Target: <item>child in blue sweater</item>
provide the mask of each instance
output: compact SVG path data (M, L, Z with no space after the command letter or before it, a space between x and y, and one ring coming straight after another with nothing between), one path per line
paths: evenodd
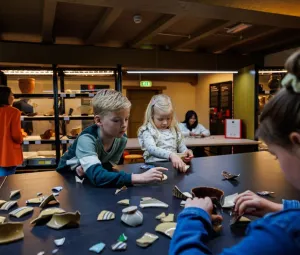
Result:
M125 133L127 129L131 105L130 101L121 93L114 90L105 89L99 91L92 100L95 124L85 129L79 136L62 157L58 166L57 171L73 170L76 175L82 177L86 176L94 185L101 187L120 187L124 185L140 184L161 181L163 177L163 172L168 169L159 167L153 168L141 174L129 174L122 171L118 172L109 171L113 165L118 164L125 148L127 141L127 137Z
M260 119L261 123L257 132L258 137L265 141L269 148L270 153L274 154L278 159L282 169L288 181L300 191L300 50L289 57L286 63L286 68L289 72L282 81L283 89L275 95L264 108ZM249 255L251 254L276 255L300 254L300 202L284 200L282 204L277 204L262 198L250 191L246 191L237 197L234 210L240 215L247 213L251 210L254 215L264 217L250 224L247 232L247 236L238 244L231 248L224 250L222 254L238 254ZM206 197L205 199L188 199L184 211L178 216L178 223L170 245L169 255L192 255L211 254L206 244L211 228L211 222L218 216L212 215L213 206L210 198Z

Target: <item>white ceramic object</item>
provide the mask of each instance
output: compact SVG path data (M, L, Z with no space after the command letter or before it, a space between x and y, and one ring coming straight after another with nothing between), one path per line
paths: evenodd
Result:
M139 211L137 210L137 206L131 206L122 210L123 215L121 216L121 220L125 223L130 226L135 227L142 224L143 220L143 214Z
M62 246L63 245L65 241L65 237L62 237L64 238L54 240L55 245L58 246Z
M153 207L168 208L168 204L165 203L159 200L152 198L150 199L144 200L140 202L140 207L142 208Z
M235 206L235 203L234 202L236 198L238 195L238 193L236 193L225 197L224 200L224 202L222 206L224 208L231 208Z

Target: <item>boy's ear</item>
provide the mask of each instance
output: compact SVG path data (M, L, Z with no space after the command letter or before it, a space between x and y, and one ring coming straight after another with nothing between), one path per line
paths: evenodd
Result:
M292 132L289 136L289 138L291 142L293 145L297 145L300 146L300 133L296 132Z
M94 116L94 120L95 124L99 127L102 126L101 119L102 118L98 115L96 115Z

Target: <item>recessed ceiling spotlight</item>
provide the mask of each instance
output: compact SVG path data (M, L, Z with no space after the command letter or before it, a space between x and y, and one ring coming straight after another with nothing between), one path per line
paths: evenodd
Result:
M133 16L133 20L135 24L140 24L142 21L142 16L138 14Z

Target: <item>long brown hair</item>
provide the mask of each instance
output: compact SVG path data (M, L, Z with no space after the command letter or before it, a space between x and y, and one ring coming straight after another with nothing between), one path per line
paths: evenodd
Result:
M276 144L285 148L292 147L292 143L290 140L289 135L293 132L300 132L300 92L295 90L291 84L289 84L283 88L267 103L262 112L260 119L260 125L257 131L257 136L267 143L272 144ZM287 59L285 66L289 74L294 75L295 81L300 84L300 51L297 51Z
M2 107L6 105L9 105L9 97L11 93L11 91L10 87L5 86L1 85L0 86L0 107Z

